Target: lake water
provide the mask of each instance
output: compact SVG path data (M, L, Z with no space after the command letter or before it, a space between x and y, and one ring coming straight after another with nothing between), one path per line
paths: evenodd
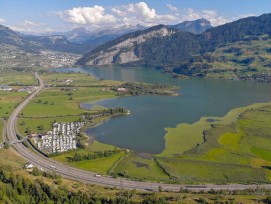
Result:
M131 115L116 117L97 127L87 129L87 133L93 136L99 141L121 147L126 147L140 152L159 153L164 149L164 143L165 127L174 127L178 124L183 123L193 123L199 120L203 116L223 116L229 111L234 108L245 106L258 102L267 102L271 101L271 84L248 81L238 81L194 78L184 79L176 79L170 78L170 75L164 74L156 70L115 68L107 67L103 68L91 67L85 67L73 69L58 69L58 71L78 71L91 74L99 78L126 81L133 81L153 83L161 83L182 86L178 92L182 95L176 97L166 96L143 96L127 97L104 100L97 103L97 105L101 105L107 107L123 107L131 111Z

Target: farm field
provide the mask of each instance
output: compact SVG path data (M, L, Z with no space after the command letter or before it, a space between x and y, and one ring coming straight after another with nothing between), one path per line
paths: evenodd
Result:
M51 88L44 91L40 94L30 103L26 107L23 111L23 117L50 117L70 115L76 115L84 113L86 111L80 108L80 103L98 100L106 98L110 98L115 97L115 93L111 91L102 91L102 88L91 88L82 87L78 88Z
M124 82L122 82L109 80L105 80L97 79L91 75L79 73L61 73L47 72L42 75L41 76L44 81L44 83L48 84L51 86L68 86L85 87L89 86L93 87L98 86L108 86L119 85Z
M10 69L4 69L6 70L1 70L0 77L0 84L5 84L18 86L19 85L38 85L37 82L37 81L32 73L28 72L17 71Z
M28 93L24 92L14 92L0 91L0 118L9 117L9 116L14 109L16 105L25 99L28 95Z

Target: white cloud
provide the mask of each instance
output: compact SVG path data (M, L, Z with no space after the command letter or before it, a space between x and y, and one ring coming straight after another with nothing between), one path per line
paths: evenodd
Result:
M5 19L1 18L0 19L0 23L5 23Z
M46 27L44 23L35 22L27 20L25 20L19 24L13 25L9 25L8 27L13 30L18 32L29 33L34 33L32 34L39 33L50 32L55 31L52 28Z
M149 26L157 24L166 23L166 24L177 20L178 19L176 15L169 14L165 14L163 15L157 14L156 10L154 8L150 8L145 2L141 2L137 3L131 3L126 5L118 6L116 7L111 9L112 12L120 17L119 20L121 23L128 24L140 24L144 25Z
M176 7L171 4L167 4L167 6L171 11L178 12L178 8Z
M101 6L96 5L93 7L76 7L69 10L63 11L65 12L60 12L61 17L65 20L71 23L85 25L94 25L109 24L116 23L117 20L116 19L113 15L109 14L105 14L105 9Z

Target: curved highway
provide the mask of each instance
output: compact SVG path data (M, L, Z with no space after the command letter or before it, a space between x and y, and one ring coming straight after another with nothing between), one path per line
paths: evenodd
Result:
M212 189L219 190L221 189L238 190L250 188L256 188L260 186L256 185L244 185L240 184L218 185L210 184L199 186L201 185L187 185L167 184L151 182L142 182L129 180L121 178L101 177L95 177L95 173L89 172L71 167L68 166L55 161L42 155L37 152L36 153L23 145L22 143L16 143L11 146L18 152L21 157L37 166L41 167L45 170L47 170L55 172L66 178L84 182L87 183L101 185L103 186L116 187L128 189L147 190L154 191L158 191L160 185L163 190L175 191L179 191L180 188L189 189L197 191L202 190L208 190ZM43 90L44 86L43 80L39 76L36 72L36 77L39 82L39 86L35 92L33 93L18 106L11 115L7 123L7 136L9 141L17 141L18 139L16 135L16 123L17 117L25 106L41 91ZM271 185L262 185L259 187L271 188Z

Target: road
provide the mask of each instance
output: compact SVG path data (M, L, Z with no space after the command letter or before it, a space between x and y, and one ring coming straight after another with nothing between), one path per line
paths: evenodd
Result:
M209 184L201 186L199 185L187 185L167 184L151 182L145 182L133 181L126 179L120 178L104 177L95 177L95 173L90 172L74 168L60 163L53 160L42 155L37 152L32 151L21 143L16 143L11 146L18 152L21 157L37 166L41 167L45 170L53 171L59 174L63 177L87 183L105 186L112 187L117 187L126 189L149 190L154 191L158 191L160 185L163 190L175 191L179 191L181 188L194 190L194 191L215 189L216 190L226 189L233 190L240 190L250 188L256 188L260 185L247 185L237 184L221 185ZM33 93L18 106L11 115L7 123L7 135L10 142L19 140L16 136L16 123L17 117L23 109L39 92L43 90L44 86L43 80L36 73L36 77L39 82L39 86L37 90ZM261 185L260 187L270 188L271 190L271 185Z

